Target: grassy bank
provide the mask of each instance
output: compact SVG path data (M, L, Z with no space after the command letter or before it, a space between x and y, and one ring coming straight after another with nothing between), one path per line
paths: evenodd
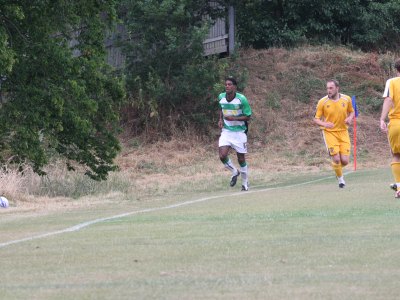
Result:
M391 161L386 136L378 130L378 117L382 101L381 96L386 78L395 75L391 63L396 58L394 54L363 53L339 47L321 46L319 47L305 47L293 49L244 50L240 52L237 62L238 69L248 69L248 81L244 94L248 97L254 113L250 124L248 160L252 185L265 184L291 173L311 173L329 169L329 162L319 129L312 121L318 99L325 95L325 79L336 78L341 82L341 91L349 95L356 95L360 114L357 120L357 148L358 168L364 169L385 166ZM108 182L94 182L79 174L67 172L61 162L48 166L48 176L40 178L27 169L22 176L11 169L4 170L0 175L0 192L9 198L14 207L28 204L49 203L53 201L69 202L82 197L90 198L94 201L98 199L98 195L114 195L118 198L131 199L142 199L148 197L193 191L207 191L225 189L229 174L219 161L217 153L217 143L219 131L215 123L215 129L206 136L200 136L189 128L184 132L177 132L175 136L157 140L142 136L130 136L127 132L121 136L123 149L116 161L121 170L111 174ZM354 130L350 128L352 138Z

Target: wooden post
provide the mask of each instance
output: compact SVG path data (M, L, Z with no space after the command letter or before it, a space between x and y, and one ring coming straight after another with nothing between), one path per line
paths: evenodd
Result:
M229 6L228 12L229 20L229 48L228 50L230 55L232 55L234 53L235 49L235 13L234 8L233 6Z

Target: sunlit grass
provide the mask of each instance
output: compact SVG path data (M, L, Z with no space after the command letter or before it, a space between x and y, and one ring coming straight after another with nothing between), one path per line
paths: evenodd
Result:
M129 215L98 223L78 231L20 243L0 249L3 258L0 296L4 299L33 297L39 299L65 298L73 294L75 298L118 299L270 299L396 299L399 292L400 266L397 259L400 246L400 205L386 185L391 181L390 169L386 168L381 170L361 171L346 175L348 187L340 191L335 179L328 174L288 175L269 187L258 187L247 193L216 192L199 194L189 193L180 197L166 196L161 200L147 199L145 206L156 210ZM10 240L61 229L87 221L138 209L120 205L109 210L89 208L71 212L32 217L8 218L7 227L2 220L2 239ZM205 201L168 209L160 209L169 205L201 198Z

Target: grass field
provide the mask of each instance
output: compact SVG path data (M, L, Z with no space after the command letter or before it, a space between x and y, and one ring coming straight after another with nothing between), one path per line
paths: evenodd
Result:
M287 180L275 186L258 186L246 193L239 192L239 187L211 193L175 195L138 201L121 201L78 210L61 210L41 215L24 212L1 211L0 218L1 233L0 238L1 271L0 288L0 299L398 299L400 290L400 201L396 201L388 187L392 177L389 169L358 171L347 175L347 188L339 190L330 172L304 176L288 176Z

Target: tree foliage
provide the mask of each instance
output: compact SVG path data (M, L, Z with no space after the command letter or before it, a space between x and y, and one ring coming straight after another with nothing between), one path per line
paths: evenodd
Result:
M0 112L0 157L3 161L7 159L18 163L25 162L31 164L36 172L43 174L43 168L54 154L64 157L71 168L77 163L85 168L86 174L95 179L105 179L109 171L116 169L113 161L119 149L119 142L115 136L118 120L118 109L124 97L124 91L120 80L114 76L111 69L105 62L104 35L115 14L115 0L85 0L63 1L59 0L23 1L12 1L0 0L0 60L1 92L2 100Z
M335 1L323 0L306 0L302 1L288 0L244 0L234 2L237 14L237 30L240 41L244 45L259 48L265 48L273 46L294 46L304 43L337 43L356 46L366 50L394 50L400 45L400 25L398 21L400 16L400 0L382 0L378 1L364 0L339 0Z
M215 83L220 82L221 64L213 57L203 57L203 42L208 32L209 26L213 19L224 13L224 7L215 1L212 5L210 1L174 0L125 0L123 6L123 19L128 31L128 42L125 49L127 58L126 65L126 76L131 106L135 113L133 117L135 121L132 126L135 130L150 129L155 129L159 132L170 134L173 127L176 126L181 129L191 124L196 124L199 129L204 128L215 113L215 101L216 93L213 89Z
M213 21L226 15L228 5L234 5L236 12L236 29L241 45L254 47L295 46L304 43L338 43L357 46L365 50L392 50L400 46L400 0L333 0L214 0L54 0L22 1L0 0L0 147L0 161L27 162L40 174L52 155L64 157L71 168L78 164L83 166L90 178L105 179L109 171L116 169L113 161L119 149L119 143L116 137L119 110L125 93L121 80L106 63L104 45L105 33L117 15L116 6L125 26L124 45L126 60L124 72L130 109L130 123L137 133L145 129L172 135L174 128L183 129L193 125L204 130L216 114L216 96L221 90L221 77L232 73L240 77L245 76L239 65L231 69L229 61L203 56L203 42Z

